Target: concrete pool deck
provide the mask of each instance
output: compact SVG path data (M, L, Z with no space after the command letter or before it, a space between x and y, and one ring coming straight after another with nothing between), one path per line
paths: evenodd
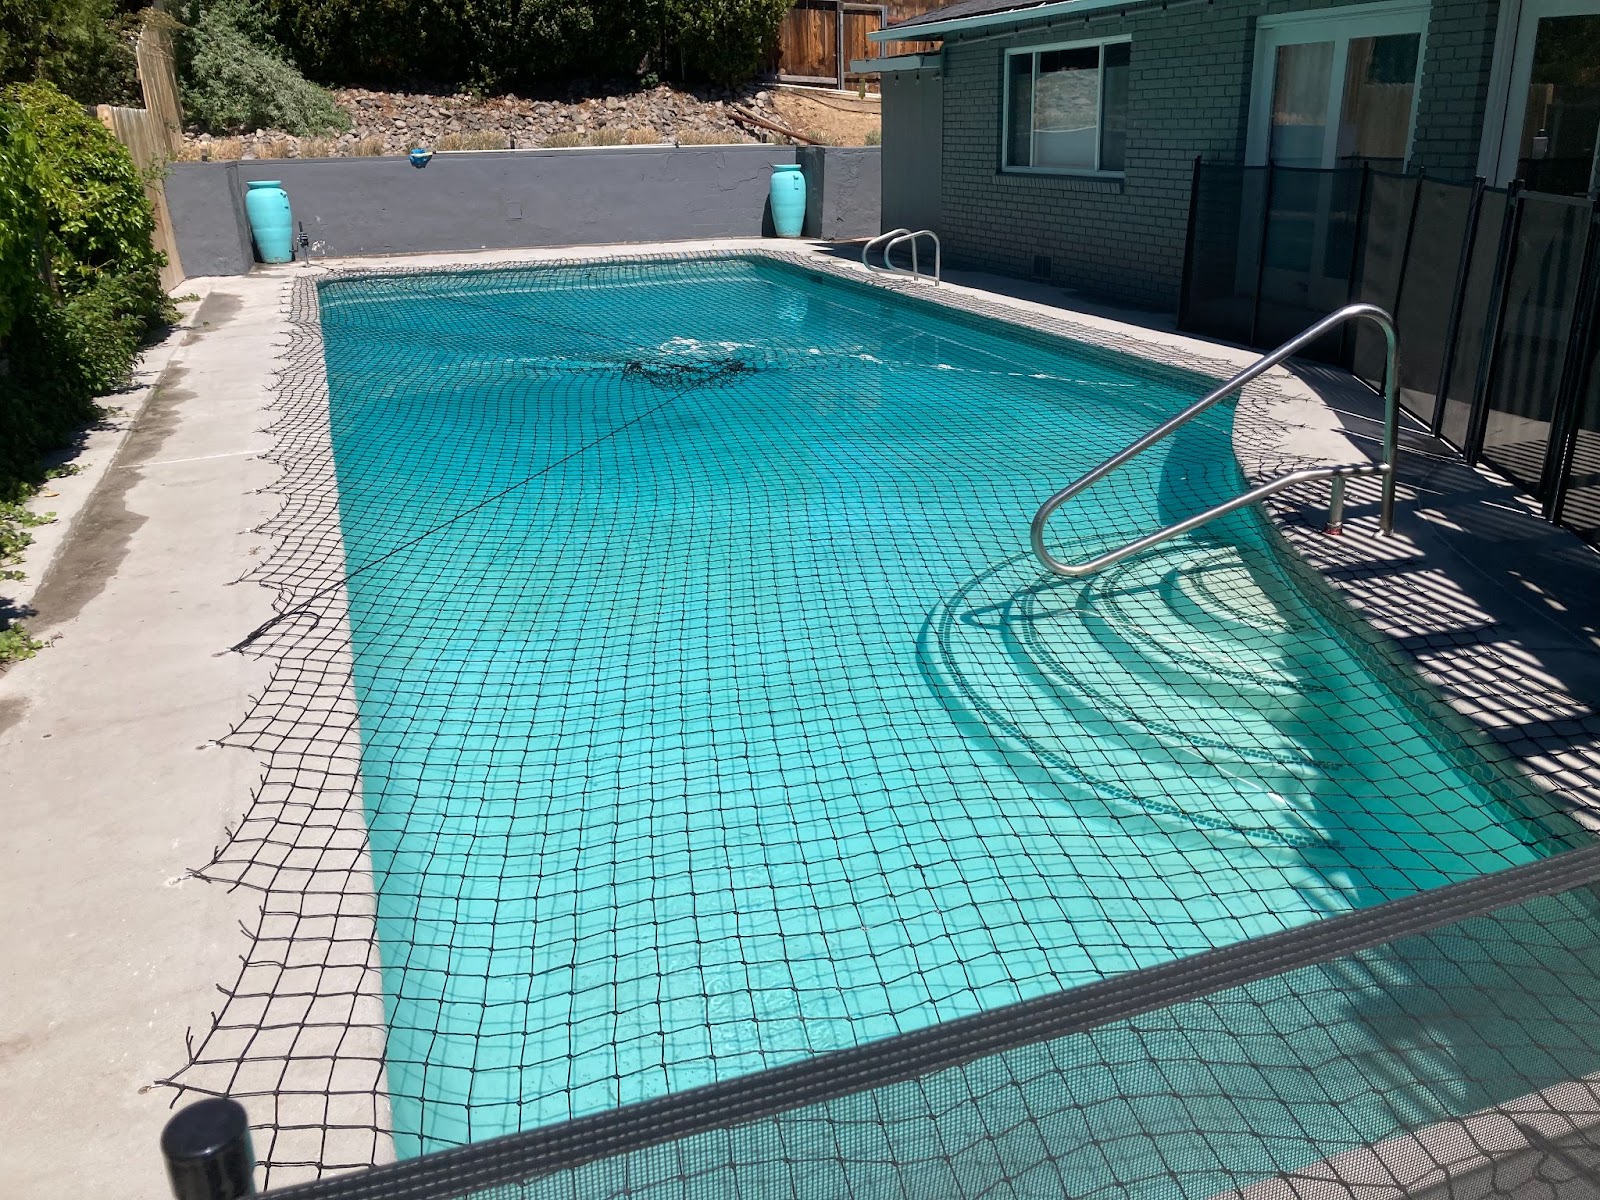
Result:
M24 562L30 578L11 598L38 610L28 624L52 646L0 676L0 750L7 764L6 926L0 940L9 968L0 992L0 1047L12 1096L0 1158L0 1191L23 1198L93 1191L166 1194L156 1141L175 1092L154 1085L187 1065L186 1030L200 1043L238 976L260 918L261 894L192 878L230 838L260 793L269 755L228 742L272 680L267 661L226 651L275 614L273 590L243 580L273 553L273 537L256 531L279 513L269 405L289 329L288 290L307 270L286 267L183 285L202 294L178 331L147 357L142 389L120 399L126 413L87 442L84 474L60 481L37 507L61 511ZM1600 804L1600 603L1600 555L1538 519L1512 489L1409 434L1398 538L1376 539L1369 494L1352 488L1348 535L1340 541L1314 533L1319 497L1311 491L1278 507L1286 535L1379 628L1393 635L1453 704L1576 808ZM1219 375L1247 364L1256 355L1128 321L1130 314L1070 306L1059 290L952 271L947 293L1040 326ZM1372 397L1330 373L1279 374L1253 404L1276 436L1244 440L1253 474L1302 458L1371 453ZM772 248L773 242L747 241L349 260L319 264L334 268L469 266L698 250ZM382 1047L368 1022L337 1054L369 1065ZM301 1119L245 1099L256 1123ZM239 1091L294 1086L246 1072ZM316 1037L292 1051L312 1059L336 1053ZM273 1175L275 1184L316 1173L304 1168ZM319 1150L279 1149L278 1162Z

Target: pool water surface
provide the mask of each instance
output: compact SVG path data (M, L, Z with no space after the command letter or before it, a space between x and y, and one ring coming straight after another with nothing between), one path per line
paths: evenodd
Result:
M1084 581L1050 579L1026 551L1027 522L1042 499L1206 390L1198 379L758 258L362 277L320 285L387 1017L388 1081L402 1156L531 1127L881 1038L1533 860L1568 845L1566 830L1484 764L1289 563L1258 513L1243 511ZM1222 405L1078 498L1051 525L1057 552L1082 557L1231 497L1243 487Z

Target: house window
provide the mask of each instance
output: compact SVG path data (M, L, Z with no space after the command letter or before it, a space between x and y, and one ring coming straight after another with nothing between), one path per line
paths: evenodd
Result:
M1071 173L1122 173L1124 166L1129 92L1130 43L1124 40L1007 52L1004 163L1007 170Z
M1247 161L1292 167L1329 168L1367 164L1391 170L1402 169L1410 155L1427 7L1409 3L1348 6L1306 14L1262 19L1258 26L1257 72Z

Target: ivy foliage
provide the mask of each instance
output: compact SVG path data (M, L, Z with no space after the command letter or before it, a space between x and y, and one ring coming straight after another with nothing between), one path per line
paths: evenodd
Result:
M122 146L78 104L47 83L31 83L0 90L0 505L24 498L41 477L41 456L63 445L97 414L96 397L125 383L142 341L170 317L170 305L160 284L161 254L152 248L153 216L140 174Z
M425 82L475 86L485 90L532 89L579 76L624 77L651 73L688 82L739 83L756 73L776 40L778 25L791 0L277 0L276 33L311 77L330 82L403 85Z
M87 104L104 103L138 105L139 95L133 48L142 2L125 0L0 0L0 84L37 80L49 81L73 98Z
M267 128L298 135L321 135L342 132L350 127L350 119L326 90L304 78L272 36L272 18L261 0L190 0L184 11L184 25L178 37L181 100L188 119L215 133Z

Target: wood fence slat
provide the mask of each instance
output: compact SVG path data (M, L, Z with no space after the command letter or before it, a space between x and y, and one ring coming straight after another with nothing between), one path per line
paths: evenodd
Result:
M167 261L161 272L162 286L170 290L182 282L184 275L159 172L172 159L168 130L148 109L101 105L96 110L97 117L127 149L135 165L144 176L144 187L155 216L155 227L152 240L155 248L165 253Z

